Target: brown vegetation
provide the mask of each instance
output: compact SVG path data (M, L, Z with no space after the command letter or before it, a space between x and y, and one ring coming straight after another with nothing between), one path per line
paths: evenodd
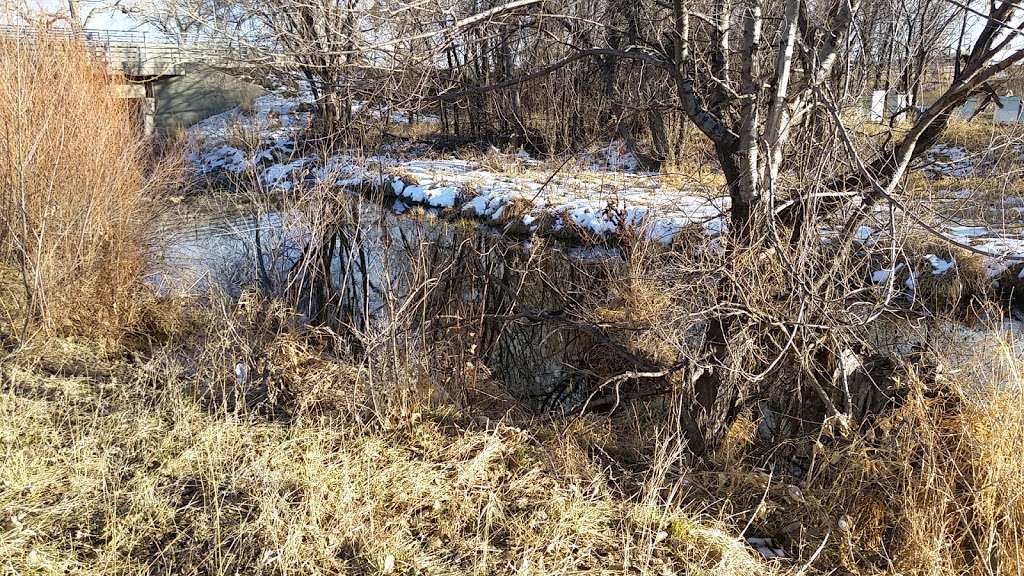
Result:
M369 218L372 207L322 186L293 192L277 210L303 216L298 262L272 276L261 269L256 288L233 302L212 296L208 305L148 296L141 283L155 172L102 74L75 47L53 42L35 60L14 44L2 56L7 72L0 110L17 128L3 144L2 285L6 314L0 326L0 567L13 573L388 574L830 574L1020 574L1024 567L1024 385L1012 343L971 330L947 318L896 304L901 277L880 290L864 288L865 263L895 264L896 248L762 234L709 238L700 231L680 235L667 251L631 231L617 258L582 263L538 240L528 247L463 226L429 228ZM978 259L923 241L898 247L902 256L956 258L955 276L918 284L929 312L989 289ZM768 538L787 558L767 560L746 543L746 537ZM545 369L561 378L542 383Z
M558 573L615 574L630 570L655 574L697 571L725 576L763 573L763 565L729 532L658 496L661 484L651 484L649 493L626 497L578 442L586 433L565 434L561 424L538 425L530 431L498 421L482 426L449 406L420 400L408 404L396 390L377 404L365 393L373 380L312 343L327 335L300 335L286 328L287 311L247 298L226 316L207 313L204 330L181 326L166 348L154 350L140 363L125 362L91 347L55 337L25 349L2 367L4 385L0 400L0 510L3 514L0 567L15 573L152 574L385 573L477 574ZM232 374L235 362L251 360L252 354L264 358L247 382ZM181 352L198 349L197 363Z
M84 49L71 41L40 36L32 39L5 39L0 42L0 168L0 260L17 270L29 306L25 310L5 309L6 316L24 313L22 328L41 327L49 331L118 335L136 319L141 272L145 261L146 227L154 208L153 197L166 170L152 166L144 137L131 119L130 101L117 97L112 80Z

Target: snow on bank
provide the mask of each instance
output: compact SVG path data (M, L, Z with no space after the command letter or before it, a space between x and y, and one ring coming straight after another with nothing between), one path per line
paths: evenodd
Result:
M310 122L311 101L269 95L257 99L248 115L235 110L204 120L190 131L198 150L188 156L197 173L207 175L251 173L266 190L288 191L300 183L326 185L361 191L383 191L395 197L398 212L416 206L451 212L501 227L507 232L571 237L593 244L623 233L639 233L668 245L684 228L693 227L715 237L725 230L724 212L728 207L728 198L710 198L660 183L657 174L634 174L640 163L621 143L614 143L589 155L582 166L563 167L562 173L511 174L490 170L478 162L451 158L431 159L403 157L399 154L364 157L340 154L325 159L295 154L296 140ZM404 113L372 109L357 101L352 112L381 117L386 114L395 122L405 118ZM508 165L531 170L541 163L522 153L509 157ZM433 122L436 118L420 115L420 122Z
M989 277L995 278L1012 266L1024 259L1024 238L1001 235L997 232L981 226L941 226L937 229L951 242L951 246L968 246L985 253L982 257ZM955 258L946 259L935 254L927 253L922 258L930 264L932 276L942 276L948 273L957 273L957 262ZM881 230L865 226L858 231L856 239L863 243L872 243L888 235ZM871 281L876 284L886 283L891 270L882 269L872 272Z
M440 209L456 209L463 215L520 232L573 236L589 235L600 241L627 231L641 231L651 238L668 245L686 226L700 227L711 236L720 234L724 228L723 212L728 206L728 198L711 199L660 185L657 178L617 174L613 181L597 178L591 173L567 175L556 178L495 173L472 162L454 159L422 160L395 162L384 169L391 191L406 203Z
M254 102L251 113L244 113L238 108L213 116L189 128L189 136L197 150L188 154L187 159L200 174L224 172L237 174L287 157L293 153L296 135L307 127L310 120L310 100L285 98L271 94L257 98ZM241 140L251 144L252 150L242 144Z
M561 236L600 242L624 232L638 232L668 245L685 227L699 228L714 237L725 230L724 211L728 206L728 198L709 198L661 184L657 176L622 173L581 171L553 176L546 172L517 175L493 171L476 162L452 158L432 159L405 159L395 156L359 157L340 153L323 160L312 156L292 157L292 141L275 132L253 152L246 153L224 142L189 157L197 171L204 174L253 172L266 190L289 191L298 183L327 185L361 191L384 191L402 202L395 206L401 211L413 206L453 212L517 233ZM538 164L533 161L524 163L528 168Z
M248 115L235 110L206 120L190 130L203 147L189 158L198 172L205 174L253 172L268 190L291 190L297 183L329 185L347 189L383 191L395 197L397 212L416 205L471 217L513 233L550 235L575 238L591 244L619 235L639 233L668 245L685 229L701 230L711 237L724 233L729 198L715 198L662 183L659 174L638 174L639 162L619 141L585 155L582 162L552 174L525 153L508 156L508 166L518 165L517 174L491 170L479 162L453 158L428 159L392 153L366 157L340 154L324 159L311 156L295 157L295 138L310 124L310 98L293 99L270 95L257 99ZM943 226L942 232L957 243L972 245L994 255L985 261L993 277L1011 265L1015 256L1024 254L1024 240L1014 235L999 234L983 226ZM937 145L928 150L928 165L922 169L936 175L959 177L971 175L978 168L964 147ZM882 235L877 228L862 226L855 234L857 242L873 245ZM357 102L352 111L382 117L387 113L396 122L404 117L403 113L371 109ZM956 265L930 254L933 274L942 275L956 269ZM248 152L239 147L248 142Z

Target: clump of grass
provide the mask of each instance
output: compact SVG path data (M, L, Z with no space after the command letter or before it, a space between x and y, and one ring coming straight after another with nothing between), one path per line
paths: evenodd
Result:
M1004 144L1009 141L1019 140L1022 135L1019 125L1011 124L998 124L981 121L969 121L958 119L951 119L943 133L941 141L946 143L963 146L971 151L978 152L989 150L995 145Z
M943 242L930 241L914 247L914 254L907 254L913 261L916 295L930 311L963 311L992 298L992 282L987 271L983 258L979 255ZM947 263L951 268L936 274L931 259Z
M239 104L238 108L240 113L244 116L250 118L254 117L257 111L255 94L247 93Z
M252 152L258 149L262 143L262 138L259 129L252 123L241 119L234 122L228 126L224 138L225 144L232 147L245 152Z
M112 87L115 81L79 44L41 34L31 39L5 39L0 42L0 158L0 261L16 269L22 297L28 302L22 328L39 327L49 332L117 335L135 320L141 272L145 262L146 228L154 209L153 195L169 169L152 164L147 140L133 123L130 102L117 97Z
M439 136L440 134L440 124L435 122L423 122L417 121L410 125L406 122L402 122L389 124L387 132L389 136L405 139L414 140L419 140Z

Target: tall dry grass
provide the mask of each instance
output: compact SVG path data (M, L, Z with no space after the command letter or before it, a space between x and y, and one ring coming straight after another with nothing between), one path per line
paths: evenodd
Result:
M482 425L450 406L421 404L390 424L359 419L360 385L372 376L349 371L343 361L302 342L294 332L267 333L245 299L235 309L207 314L208 330L195 330L187 347L157 350L142 364L107 358L93 348L59 336L25 348L0 370L0 573L117 575L124 574L437 574L464 575L647 574L769 575L775 572L723 526L662 497L663 470L649 495L625 498L600 461L580 448L577 438L602 425L580 421L569 430L562 424L537 422L527 430L496 419ZM262 346L264 360L246 388L265 387L264 399L242 392L243 401L231 403L232 367L248 347ZM289 392L300 395L289 418L259 408ZM187 356L189 346L205 351L199 360Z
M833 534L837 542L825 555L850 570L938 575L957 574L987 575L1024 573L1024 413L1020 408L1024 398L1019 359L1014 356L1011 343L993 334L972 348L956 338L932 347L922 364L908 371L902 379L905 398L901 406L875 420L847 443L823 437L814 450L817 466L805 482L806 516L831 517L836 523ZM951 341L954 348L942 350Z
M153 190L168 174L162 165L153 166L147 140L133 121L131 101L117 97L114 79L80 44L39 31L33 38L4 38L0 46L0 261L16 269L28 312L18 323L25 329L37 327L49 332L79 332L115 334L135 320L141 272L145 262L145 229L154 209ZM12 306L5 306L8 318L15 313Z

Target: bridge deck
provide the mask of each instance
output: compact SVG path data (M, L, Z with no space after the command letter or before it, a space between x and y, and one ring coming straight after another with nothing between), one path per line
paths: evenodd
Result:
M93 29L72 30L65 28L51 28L44 31L37 27L14 25L0 25L0 35L17 41L35 41L43 32L51 37L70 39L79 38L96 57L106 63L110 70L131 77L147 77L186 74L188 66L197 63L218 67L243 67L251 64L255 51L235 46L206 43L187 46L171 42L162 36L145 32Z

